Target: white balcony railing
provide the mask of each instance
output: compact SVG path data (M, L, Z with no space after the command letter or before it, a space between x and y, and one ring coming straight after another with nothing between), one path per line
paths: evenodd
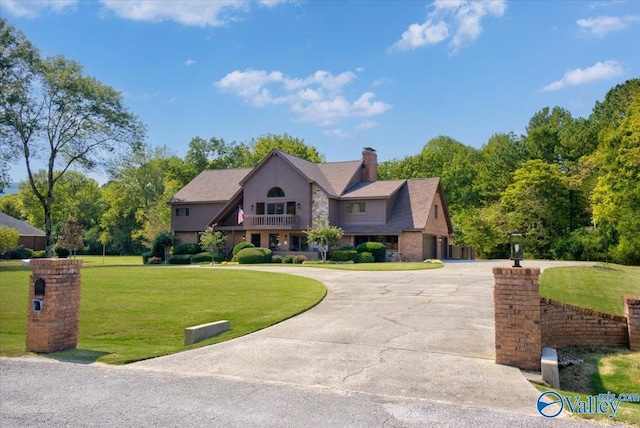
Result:
M298 215L245 215L245 227L255 229L293 229L298 227Z

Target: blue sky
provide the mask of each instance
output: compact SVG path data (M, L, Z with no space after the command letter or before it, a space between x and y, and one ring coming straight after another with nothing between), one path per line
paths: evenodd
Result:
M27 36L46 55L63 55L82 64L86 73L122 92L127 106L148 126L148 143L167 146L180 157L185 155L190 140L196 136L244 142L268 133L288 133L316 147L331 161L359 159L363 146L376 148L380 161L415 154L432 138L445 134L478 149L496 132L523 132L531 115L545 106L562 106L576 116L588 116L593 106L614 85L640 75L640 1L328 1L73 1L0 1L0 14ZM13 168L12 179L25 179L24 168Z

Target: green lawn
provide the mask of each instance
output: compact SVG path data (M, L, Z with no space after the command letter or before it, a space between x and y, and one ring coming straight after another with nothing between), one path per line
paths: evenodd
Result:
M108 363L121 364L185 350L183 344L185 327L225 319L231 321L231 330L217 337L200 342L190 347L198 347L234 338L267 327L304 311L318 303L326 293L325 287L318 281L284 274L226 269L183 268L171 266L142 266L137 256L139 266L125 266L132 258L107 258L111 264L102 265L102 257L86 258L82 273L82 294L78 350L52 354L58 358L97 360ZM30 269L19 267L19 262L3 262L0 267L0 355L9 356L24 354Z
M622 296L640 296L640 267L633 267L609 264L590 267L560 267L545 269L540 278L540 292L541 296L610 314L624 316L624 310Z

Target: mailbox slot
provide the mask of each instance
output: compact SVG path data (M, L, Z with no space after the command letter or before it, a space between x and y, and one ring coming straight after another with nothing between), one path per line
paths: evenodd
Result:
M46 284L44 279L40 278L39 278L35 281L35 285L34 287L35 289L34 294L37 296L41 296L45 295L45 290Z

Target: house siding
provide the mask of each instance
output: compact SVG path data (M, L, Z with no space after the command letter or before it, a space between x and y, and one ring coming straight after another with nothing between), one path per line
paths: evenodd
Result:
M388 211L386 199L374 200L369 199L365 200L355 200L339 201L337 208L337 216L339 224L351 224L374 223L385 224L387 219L387 213ZM365 213L347 214L345 207L347 203L357 203L363 201L366 205L366 209Z
M448 236L450 231L447 223L446 216L444 212L444 205L443 200L441 195L438 191L434 197L431 207L427 223L425 230L425 233L435 235L441 235ZM437 205L438 218L436 218L436 207Z
M399 243L398 243L401 260L414 261L421 261L423 257L423 243L422 234L419 232L403 232L399 237Z
M206 204L173 204L171 211L172 218L171 225L173 231L177 233L182 232L204 231L208 226L211 220L222 208L224 204L222 203L210 203ZM175 214L176 208L189 208L189 216L181 216L177 217Z
M246 181L243 186L244 190L244 196L243 204L245 215L255 215L255 207L258 202L283 202L292 201L300 204L300 208L296 208L296 213L300 227L304 228L310 223L311 215L311 208L308 201L311 201L310 189L308 181L295 169L286 161L279 156L270 156L258 171ZM279 187L284 191L285 197L266 198L268 191L274 187ZM249 207L254 206L254 211Z

